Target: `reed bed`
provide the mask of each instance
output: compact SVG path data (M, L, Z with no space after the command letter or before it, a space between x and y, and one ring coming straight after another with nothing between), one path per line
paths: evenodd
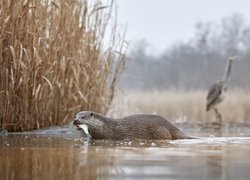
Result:
M149 92L141 91L135 91L121 94L115 98L113 106L109 112L109 115L112 116L119 117L131 114L140 113L159 114L167 118L176 123L188 123L193 124L202 123L200 124L210 123L216 121L215 116L213 111L206 112L206 101L207 91L194 91L172 90L168 91L153 91ZM250 124L250 92L246 90L233 90L228 93L225 101L221 103L218 107L219 110L222 115L223 123L235 123Z
M0 118L0 127L9 131L20 131L31 130L51 126L65 124L72 120L75 113L81 110L91 110L103 113L107 111L114 95L116 83L123 68L125 60L124 56L126 49L124 41L123 34L119 33L116 21L116 8L113 1L109 1L108 5L104 6L100 0L65 0L61 1L51 0L5 0L0 2ZM113 32L107 36L108 28Z

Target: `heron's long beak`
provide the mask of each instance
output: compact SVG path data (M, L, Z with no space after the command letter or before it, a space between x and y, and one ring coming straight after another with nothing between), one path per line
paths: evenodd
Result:
M234 61L235 60L237 59L237 56L230 56L230 60Z

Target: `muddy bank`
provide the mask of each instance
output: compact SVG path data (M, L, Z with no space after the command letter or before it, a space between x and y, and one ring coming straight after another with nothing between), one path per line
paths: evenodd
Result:
M224 137L243 136L250 136L250 126L247 126L249 125L243 123L225 124L219 129L216 129L208 123L206 124L196 123L198 124L182 123L176 123L176 126L189 135L196 136L200 135L203 137L210 136L221 137L226 136ZM13 135L19 136L17 135L23 136L27 135L32 136L41 136L56 137L77 138L90 138L88 134L87 136L83 130L78 130L71 122L70 124L62 126L57 126L46 128L31 131L21 132L8 132L8 131L4 129L0 129L0 137L3 136L15 136Z
M39 129L37 130L21 132L8 132L8 131L3 129L1 130L0 131L0 136L23 136L27 135L32 136L42 136L59 137L78 138L86 138L88 137L84 132L83 130L78 130L72 123L67 125L61 126L57 126L46 128Z

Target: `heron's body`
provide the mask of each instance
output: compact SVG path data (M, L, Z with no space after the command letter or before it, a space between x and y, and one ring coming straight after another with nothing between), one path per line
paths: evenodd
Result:
M226 67L224 76L222 80L217 81L211 85L207 97L207 105L206 110L208 111L212 109L215 111L217 122L220 126L221 124L221 116L218 111L217 109L217 105L221 103L225 98L226 93L228 89L229 77L230 76L232 63L235 58L236 57L230 57Z
M226 95L227 89L223 88L223 83L222 81L218 81L213 84L212 85L207 96L207 111L208 111L224 100Z

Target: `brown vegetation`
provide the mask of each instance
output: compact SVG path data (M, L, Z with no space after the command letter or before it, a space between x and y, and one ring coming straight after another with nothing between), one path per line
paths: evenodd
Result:
M92 110L105 113L110 105L114 92L114 88L120 73L123 70L125 49L123 41L123 35L117 33L116 18L111 16L116 9L112 0L108 6L103 6L100 0L67 0L61 1L51 0L5 0L0 2L0 117L0 127L12 131L17 131L30 130L55 125L64 124L72 120L73 115L80 110ZM110 39L104 49L104 39L106 36L107 27L111 29Z
M201 124L215 122L215 116L213 111L206 112L206 101L207 91L194 91L172 90L168 91L152 91L148 92L138 91L128 93L126 96L120 97L115 98L113 111L110 111L110 115L121 117L129 114L140 113L159 114L177 123L190 123L192 124L203 123ZM229 92L224 102L219 105L218 107L222 115L222 120L224 124L231 123L244 123L249 124L250 116L250 92L245 90L235 90Z

